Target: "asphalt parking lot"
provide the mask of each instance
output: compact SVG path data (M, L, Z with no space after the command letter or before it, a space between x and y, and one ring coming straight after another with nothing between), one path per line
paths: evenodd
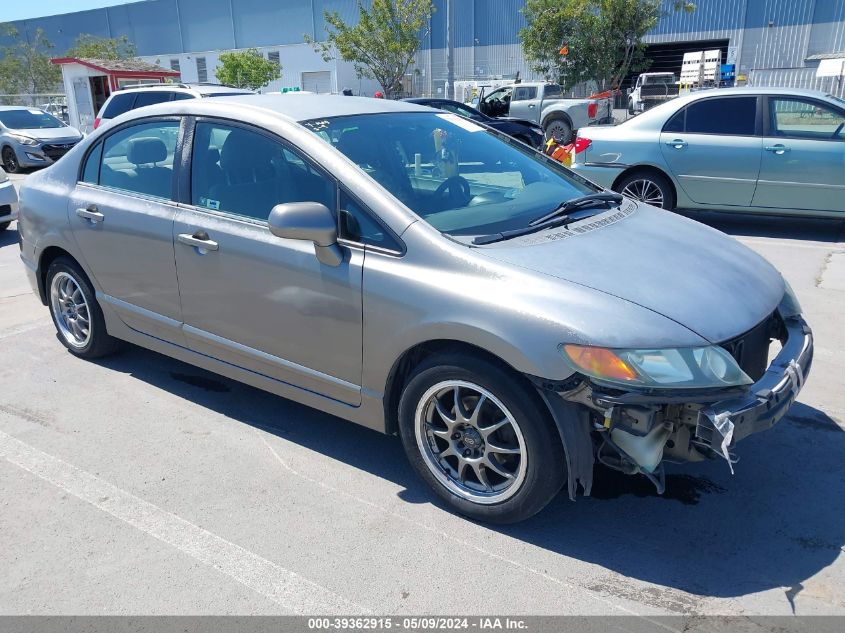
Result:
M797 404L774 429L743 441L734 477L723 462L672 467L665 496L657 496L648 481L600 472L592 497L570 502L563 493L539 516L521 525L493 528L472 523L441 508L407 465L399 441L139 348L95 363L74 359L57 341L46 308L31 294L19 260L15 226L0 235L0 536L0 614L275 614L279 613L476 614L845 614L845 471L845 395L842 377L845 373L845 222L719 216L693 216L731 234L769 259L790 281L816 334L816 355L812 375Z

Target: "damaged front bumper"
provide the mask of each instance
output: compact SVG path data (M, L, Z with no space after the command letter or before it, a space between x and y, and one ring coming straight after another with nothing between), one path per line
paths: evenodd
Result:
M701 391L661 391L623 392L601 387L583 378L563 388L543 385L540 390L554 417L566 449L570 497L574 499L579 485L588 496L592 482L592 471L595 460L628 474L642 473L654 482L659 493L664 489L663 461L697 461L721 457L725 459L733 472L734 457L731 451L737 442L754 433L770 428L786 414L803 386L811 367L813 355L813 338L811 329L801 316L780 320L779 338L782 348L759 379L748 387Z

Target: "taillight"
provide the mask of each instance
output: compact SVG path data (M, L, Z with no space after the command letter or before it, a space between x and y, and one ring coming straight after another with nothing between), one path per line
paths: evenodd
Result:
M591 139L581 137L577 137L574 143L574 150L575 154L581 153L586 150L592 143Z
M588 118L592 119L596 117L598 110L598 103L595 101L591 101L588 105Z
M93 126L94 129L97 129L101 122L101 118L97 117L98 118L95 118Z

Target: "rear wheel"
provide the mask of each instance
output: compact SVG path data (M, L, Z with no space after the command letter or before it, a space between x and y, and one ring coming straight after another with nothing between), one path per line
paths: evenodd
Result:
M628 102L628 113L632 115L635 114L634 104L633 99L629 99Z
M59 257L50 264L46 277L50 312L60 340L66 348L74 354L83 358L95 358L108 355L118 350L123 343L107 334L103 314L96 300L94 291L85 274L76 262L67 257Z
M675 196L671 184L665 176L653 171L640 171L627 175L614 185L613 189L617 192L631 198L659 208L671 210L675 207Z
M526 519L541 510L559 491L565 480L565 464L562 446L553 421L534 393L515 376L493 363L464 355L451 355L431 358L418 367L406 385L399 404L400 433L407 456L418 473L439 496L454 509L470 518L496 523L510 523Z
M6 146L2 151L2 160L4 168L8 173L20 173L21 168L13 148Z
M553 139L557 143L561 145L567 144L571 142L573 133L571 125L565 119L556 119L547 123L545 130L546 140Z

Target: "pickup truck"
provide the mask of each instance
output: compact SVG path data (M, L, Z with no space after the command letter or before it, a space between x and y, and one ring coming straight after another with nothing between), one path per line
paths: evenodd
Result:
M677 77L673 73L644 73L639 75L629 94L628 103L628 110L630 114L639 113L672 99L678 95Z
M492 117L510 117L532 121L543 128L546 139L553 138L560 144L571 143L575 130L598 122L599 117L604 116L606 108L599 108L599 101L592 99L563 99L560 85L541 82L524 82L497 88L487 95L481 94L478 107L481 112Z

